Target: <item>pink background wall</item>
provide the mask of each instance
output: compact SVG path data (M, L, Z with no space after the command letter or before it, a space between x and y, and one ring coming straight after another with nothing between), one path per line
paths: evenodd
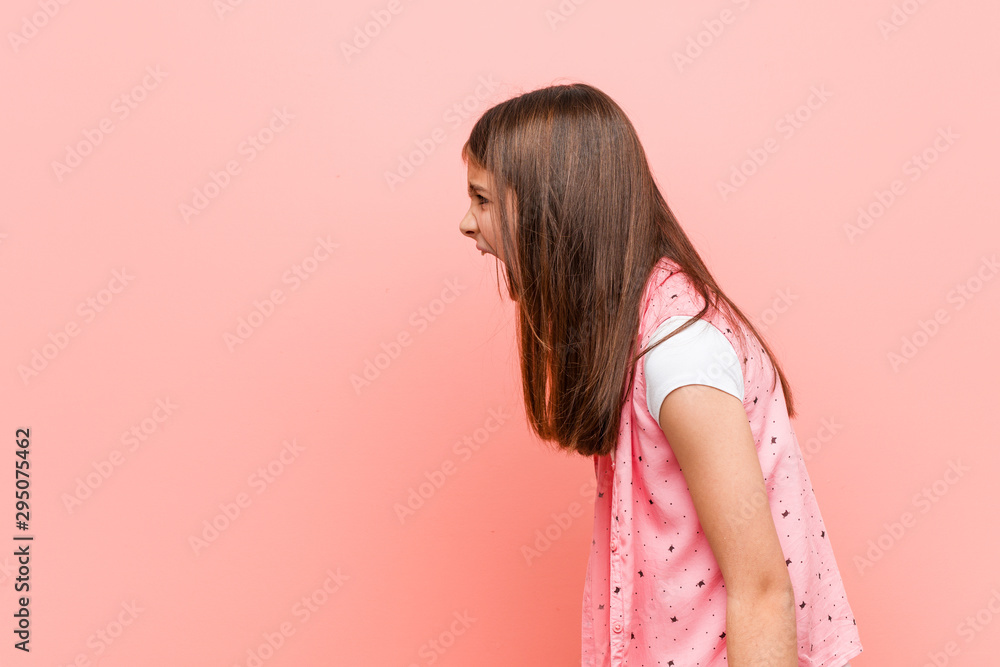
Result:
M3 7L0 256L0 433L5 440L0 489L1 664L130 666L205 665L479 666L579 664L580 601L591 528L593 461L550 453L524 426L510 302L497 296L495 265L457 231L468 204L459 149L479 113L513 94L554 83L585 81L606 90L631 114L668 201L728 293L765 328L791 380L801 415L795 422L866 649L854 665L992 664L1000 646L1000 583L996 511L1000 211L995 195L1000 149L996 3L716 1L708 3L514 2L483 6L463 2L113 1L10 0ZM14 650L15 534L31 533L30 655ZM14 528L15 429L30 426L31 521L28 532Z

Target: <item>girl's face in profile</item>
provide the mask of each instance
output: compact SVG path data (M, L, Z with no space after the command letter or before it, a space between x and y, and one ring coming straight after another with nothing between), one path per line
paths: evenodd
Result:
M460 224L460 231L465 235L475 239L477 247L484 255L489 252L503 261L503 257L498 252L498 232L497 227L499 220L494 223L493 216L495 206L494 202L493 181L488 172L475 166L470 162L468 166L468 190L471 201L470 207Z

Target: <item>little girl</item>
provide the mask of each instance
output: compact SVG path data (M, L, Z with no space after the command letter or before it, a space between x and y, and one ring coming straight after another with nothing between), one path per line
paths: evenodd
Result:
M526 414L539 437L566 450L593 457L597 481L593 537L583 594L582 666L649 667L842 667L862 651L857 627L791 422L795 415L790 387L771 349L740 310L720 289L658 190L634 127L622 110L608 95L585 83L538 89L493 106L478 120L462 150L472 204L459 229L504 264L507 289L514 300Z

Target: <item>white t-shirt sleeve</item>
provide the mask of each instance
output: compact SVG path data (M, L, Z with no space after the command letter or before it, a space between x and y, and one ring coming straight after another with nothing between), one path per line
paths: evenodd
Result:
M653 349L643 357L647 404L651 414L659 425L659 411L663 401L672 390L684 385L697 384L712 386L744 400L744 380L741 365L734 347L720 330L709 322L700 319L689 327ZM654 332L649 344L660 340L689 320L691 316L673 316L664 321Z

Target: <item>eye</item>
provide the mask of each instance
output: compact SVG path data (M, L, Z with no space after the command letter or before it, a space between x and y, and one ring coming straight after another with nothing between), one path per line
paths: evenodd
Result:
M489 203L487 199L478 193L476 196L479 201L480 204L483 205Z

